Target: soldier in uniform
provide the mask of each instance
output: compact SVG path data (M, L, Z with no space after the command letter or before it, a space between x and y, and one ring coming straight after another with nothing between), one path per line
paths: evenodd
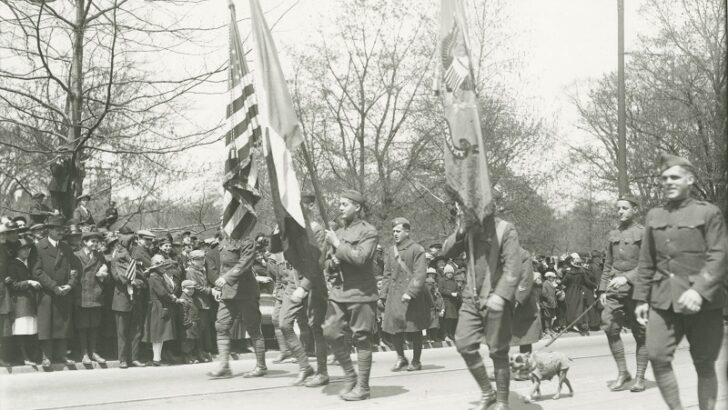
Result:
M491 215L482 221L474 221L475 217L460 213L458 220L458 228L443 244L443 256L456 257L463 252L468 252L468 258L474 258L475 272L468 272L469 279L463 293L463 303L460 309L454 344L462 356L469 370L481 389L481 400L475 409L484 410L496 402L494 409L500 410L509 409L508 402L510 382L510 373L508 352L512 334L511 325L516 291L521 275L521 250L516 229L511 223ZM496 390L494 391L490 383L483 360L479 352L480 343L484 339L489 348L490 356L494 363ZM472 237L474 255L470 254L468 243Z
M715 409L717 394L717 381L715 365L723 339L722 309L727 300L723 283L726 276L726 255L728 244L723 216L717 207L707 202L691 198L690 191L696 180L692 164L685 159L665 154L661 169L661 180L666 203L651 210L647 215L633 298L638 303L635 314L642 324L646 323L646 345L655 378L663 398L670 409L682 409L677 382L671 365L676 347L685 336L688 340L692 359L697 373L699 409Z
M256 357L256 367L251 371L244 373L244 377L262 377L268 372L265 360L265 343L261 329L262 316L260 310L260 292L257 280L269 282L270 278L266 276L255 276L252 270L256 255L256 245L252 240L237 241L227 238L221 246L220 255L220 276L216 279L213 295L219 302L215 326L217 333L217 345L220 367L207 375L213 378L228 378L233 376L229 366L230 348L230 334L234 319L241 316L251 340Z
M645 343L645 328L639 324L634 316L635 305L632 297L633 287L637 273L640 249L644 227L636 221L638 201L631 195L623 195L616 202L619 227L608 233L604 270L599 284L600 300L604 308L602 312L602 328L606 334L610 350L618 367L617 379L608 387L613 391L622 390L631 379L626 363L624 348L620 335L623 327L628 325L636 342L636 353L637 367L635 381L630 390L632 392L640 392L645 390L644 377L648 361Z
M427 265L424 248L410 239L410 223L407 219L399 217L392 221L392 230L395 243L391 251L387 255L384 267L384 278L382 286L382 299L385 305L382 329L391 335L398 357L392 371L399 371L406 368L407 372L421 370L422 330L429 328L431 300L427 294L428 290L425 286L425 281ZM410 364L404 354L404 343L405 333L411 336L413 347L413 359Z
M329 305L324 326L324 334L332 348L335 356L345 373L344 387L340 393L342 399L348 401L364 400L370 397L369 381L372 359L372 336L376 331L376 314L378 294L374 270L374 257L378 240L377 230L363 219L364 205L364 198L358 191L346 190L340 195L339 208L343 225L335 232L327 230L325 234L327 243L331 246L333 264L338 267L338 278L334 283L329 295ZM344 341L348 332L357 346L358 377L350 357L350 345Z

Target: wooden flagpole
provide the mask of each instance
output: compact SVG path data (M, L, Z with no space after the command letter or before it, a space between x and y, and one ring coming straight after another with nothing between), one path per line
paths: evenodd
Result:
M310 175L317 203L325 230L329 229L328 221L329 221L324 200L323 199L323 194L318 177L315 170L305 142L305 135L304 138L304 142L300 146L306 165Z

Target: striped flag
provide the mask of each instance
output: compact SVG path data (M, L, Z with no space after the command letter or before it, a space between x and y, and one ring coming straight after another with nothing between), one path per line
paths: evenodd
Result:
M295 112L293 104L278 58L276 47L258 1L250 0L252 30L255 40L256 60L256 72L260 87L262 105L261 116L265 125L264 149L271 188L272 201L279 227L285 258L299 272L310 279L323 271L319 263L320 250L312 232L309 222L303 212L301 205L301 194L293 163L292 154L303 141L302 131Z
M224 207L222 225L225 232L233 239L239 239L248 235L256 225L257 217L254 208L259 199L257 168L253 148L260 142L261 130L257 120L258 108L253 86L252 76L248 69L237 24L234 3L230 0L229 5L230 10L229 47L230 60L228 71L228 85L230 100L226 110L225 138L226 152L224 187Z
M128 281L132 282L136 279L137 273L137 269L138 261L135 259L133 257L130 261L128 266L124 275Z

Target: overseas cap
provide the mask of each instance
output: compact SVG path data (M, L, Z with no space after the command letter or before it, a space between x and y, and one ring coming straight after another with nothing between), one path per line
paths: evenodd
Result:
M193 288L197 285L196 284L194 281L190 280L184 280L183 282L182 280L181 287L184 288Z
M428 267L426 273L428 274L433 273L431 274L436 274L437 272L435 268L431 267Z
M692 163L687 159L670 154L666 153L662 153L662 161L660 169L660 172L663 172L668 169L674 166L681 166L687 169L692 172L694 171L694 167Z
M348 199L359 204L364 204L365 200L363 196L360 192L353 190L344 190L340 195L340 196Z
M397 217L392 220L392 227L396 227L398 225L403 225L407 227L411 226L410 225L410 223L406 218L402 217Z
M444 273L455 273L455 271L454 267L450 264L446 264L443 270Z
M550 271L549 271L544 274L544 275L546 278L553 277L557 277L557 276L554 272Z
M630 193L625 193L627 194L622 195L617 199L627 201L633 204L634 205L639 205L639 203L636 197Z

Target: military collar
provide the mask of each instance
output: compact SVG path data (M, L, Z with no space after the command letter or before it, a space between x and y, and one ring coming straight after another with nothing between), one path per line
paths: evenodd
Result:
M365 221L359 217L357 216L347 225L344 226L347 228L348 228L361 223Z
M411 246L414 243L412 239L411 238L407 238L399 244L397 245L397 249L400 250L404 250Z
M678 201L668 201L665 206L666 208L671 209L678 209L683 208L689 205L695 201L692 197L688 196L688 197L682 200Z

